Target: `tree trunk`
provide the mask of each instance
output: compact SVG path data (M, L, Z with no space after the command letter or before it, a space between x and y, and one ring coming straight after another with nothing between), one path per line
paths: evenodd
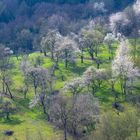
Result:
M78 140L78 136L76 126L72 128L75 129L73 131L74 139Z
M111 57L113 60L114 55L113 57L113 50L111 48Z
M123 86L124 93L125 99L125 101L127 97L125 96L127 96L126 87L126 81L125 79Z
M59 63L58 65L59 61L59 58L57 56L56 59L55 64L57 69L59 69Z
M8 84L6 83L5 83L8 91L10 95L10 98L13 99L13 96L11 92Z
M43 103L42 107L43 105L43 110L44 114L47 114L45 105Z
M35 96L37 93L37 85L35 80L33 82L34 90Z
M109 55L112 55L110 56L109 56L109 60L113 59L113 52L112 47L113 46L109 45L108 50Z
M3 78L2 82L2 86L3 92L5 95L5 83Z
M37 93L37 87L35 85L34 90L35 96Z
M45 50L44 53L43 51L45 58L47 55L46 51Z
M51 59L54 60L54 54L52 50L51 55Z
M53 91L53 83L52 78L49 83L50 87L50 93L54 92Z
M121 78L120 81L121 88L122 94L122 99L124 94L123 83L123 78Z
M41 101L42 106L43 110L43 112L46 116L47 114L47 120L50 121L50 117L47 111L46 112L46 107L44 102L46 101L44 100L45 98L44 96Z
M98 56L98 46L96 44L96 49L95 54L97 58Z
M65 68L69 67L68 66L68 54L66 49L65 51Z
M8 111L6 114L6 120L10 120L9 113Z
M83 51L82 49L81 58L81 63L84 63L84 58Z
M97 69L100 69L100 63L96 63L97 67Z
M94 53L90 53L91 59L93 62L94 58Z
M19 60L18 53L17 51L16 56L17 62Z
M92 86L92 94L95 95L95 88L96 87Z
M67 140L67 123L65 118L64 123L64 140Z
M138 135L138 127L137 129L136 127L135 132L136 138Z
M84 63L84 59L82 54L81 57L81 63Z

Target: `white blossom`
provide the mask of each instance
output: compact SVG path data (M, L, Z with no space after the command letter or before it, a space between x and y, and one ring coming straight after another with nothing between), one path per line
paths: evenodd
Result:
M39 94L35 95L33 99L31 100L29 104L29 108L32 108L36 106L40 101L39 95L37 95Z
M91 85L89 86L96 88L100 86L98 85L101 85L103 81L107 79L108 78L108 74L106 70L107 69L98 69L93 66L91 66L84 72L83 77L84 81L86 85Z
M123 12L117 12L119 13L112 14L109 19L110 21L110 27L113 32L116 32L117 28L117 25L118 27L120 23L122 25L126 25L130 22L129 21L125 13Z
M120 79L121 85L124 89L124 92L126 87L126 86L130 84L136 80L138 76L140 76L138 68L135 67L132 61L130 55L129 57L130 53L130 50L128 46L128 41L124 40L121 40L120 45L117 51L116 56L113 62L112 63L112 76L116 78L116 79Z
M133 8L136 14L139 15L140 13L140 0L137 0L135 4L134 3Z
M94 5L94 9L102 12L106 12L107 10L106 11L104 2L95 2Z
M58 52L59 50L63 50L68 49L66 50L70 49L72 50L72 49L76 51L79 51L77 47L77 45L75 41L70 38L71 37L65 36L67 37L62 37L60 41L59 47L57 48Z
M107 34L104 39L104 42L108 44L112 44L114 41L118 41L117 40L116 36L112 33L107 33Z
M62 90L70 92L74 94L76 94L82 91L82 90L85 86L86 85L84 80L82 79L84 78L79 77L77 78L75 78L67 82L64 86Z
M127 55L131 52L130 51L128 47L127 42L123 40L123 41L120 42L120 45L117 51L116 56L112 64L112 66L113 74L117 76L118 75L126 73L126 75L129 71L129 70L133 69L133 63L131 61L130 57Z
M27 56L25 55L22 60L20 65L21 71L22 71L24 75L28 75L27 74L30 70L31 69L33 68L32 64L30 63Z
M93 66L89 67L84 73L83 76L85 81L87 85L94 79L95 79L96 75L96 68Z
M49 31L47 35L43 37L42 38L40 45L41 43L41 50L46 53L48 52L52 53L51 54L52 59L54 59L54 54L57 46L57 42L61 39L62 35L61 37L60 33L55 30L51 30L53 31Z
M67 68L67 63L70 62L71 62L75 61L77 53L80 53L80 51L76 42L68 36L64 36L66 37L62 37L57 43L57 48L55 54L56 52L57 57L62 59L65 61L65 65Z

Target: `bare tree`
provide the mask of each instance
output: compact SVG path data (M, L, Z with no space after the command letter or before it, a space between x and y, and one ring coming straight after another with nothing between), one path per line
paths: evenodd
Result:
M63 130L64 128L64 140L67 140L68 124L68 119L70 118L71 108L71 100L70 98L65 96L64 96L59 95L55 96L51 102L50 111L50 113L51 121L55 123L57 126L62 127Z
M98 100L94 98L91 94L87 94L87 93L85 94L80 94L78 95L76 100L74 102L73 100L74 104L74 105L71 112L72 113L71 116L69 124L69 130L76 139L80 139L78 138L80 137L87 133L86 129L84 131L84 128L86 128L88 129L88 126L92 124L95 124L98 120L99 115Z
M13 67L10 57L12 53L13 55L13 51L1 44L0 45L0 77L2 81L2 83L3 93L7 93L5 94L9 93L11 99L12 97L13 99L13 96L10 88L11 80L10 74L11 74L9 70Z
M94 123L97 121L99 112L97 99L92 98L94 97L89 94L80 94L76 97L78 98L74 101L74 99L68 96L63 95L59 95L55 96L54 97L51 102L50 109L50 115L51 121L61 128L65 129L64 130L64 139L67 140L67 132L72 133L73 135L76 139L80 136L82 135L82 130L83 132L84 127L88 127L88 124Z
M2 97L1 99L0 97L0 115L1 117L5 117L5 119L10 120L10 115L15 113L16 109L15 105L14 104L10 99Z

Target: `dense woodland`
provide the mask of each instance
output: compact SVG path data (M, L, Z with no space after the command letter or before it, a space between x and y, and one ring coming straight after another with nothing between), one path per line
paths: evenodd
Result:
M77 4L71 5L72 0L66 1L63 2L66 4L61 4L60 0L58 1L60 4L54 1L50 1L50 3L46 0L39 1L37 0L36 1L32 0L11 0L2 0L0 3L0 42L7 45L10 48L18 50L19 48L24 49L25 47L29 50L33 50L34 42L38 41L40 37L41 37L46 33L48 29L58 29L61 34L66 35L71 32L77 32L85 25L86 25L91 18L100 17L105 18L108 14L119 10L124 8L134 2L131 0L124 0L123 2L118 0L108 0L104 2L106 3L100 2L99 3L93 2L87 2L83 4L81 1L76 1Z
M1 0L0 3L0 140L140 140L140 0L55 0Z

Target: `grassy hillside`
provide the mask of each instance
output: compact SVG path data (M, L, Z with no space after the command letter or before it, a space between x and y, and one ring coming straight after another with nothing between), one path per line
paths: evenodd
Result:
M0 119L0 140L38 140L42 137L43 140L62 140L63 138L63 132L56 127L55 127L51 124L47 122L46 117L42 112L42 110L41 106L35 107L34 109L30 109L29 107L29 103L30 101L33 97L33 89L30 85L30 89L27 95L27 99L24 99L24 97L20 90L22 86L23 82L23 77L20 68L20 64L22 57L21 58L20 56L18 61L15 56L12 56L13 64L14 62L15 66L11 71L12 71L12 78L14 82L13 84L12 82L12 91L14 95L14 99L13 101L14 103L17 107L17 111L15 115L12 115L11 120ZM87 53L85 55L84 64L81 64L79 56L77 56L76 63L74 64L69 64L68 68L65 68L63 61L59 63L59 68L56 72L56 77L55 90L59 90L64 86L65 82L76 77L77 77L81 76L86 69L90 66L95 66L96 68L96 63L90 59L90 58ZM112 103L114 102L114 96L111 92L110 88L110 84L106 81L101 87L99 91L98 89L94 97L98 97L100 104L101 114L104 114L104 112L109 111L112 113L115 113L115 111L112 107ZM111 63L108 59L109 55L106 46L102 47L99 54L99 58L105 62L101 64L101 68L104 68L109 69L111 65ZM38 56L42 56L44 63L41 65L45 68L49 68L53 65L53 61L49 58L48 57L44 57L43 55L37 52L29 55L29 58L31 62ZM119 96L119 100L122 101L123 106L127 110L133 110L133 107L132 107L126 103L123 103L123 99L122 96ZM14 131L14 135L10 137L6 137L2 134L6 130L12 130ZM117 83L115 88L117 89L118 93L121 93L119 83ZM114 50L114 55L116 49L117 45L115 45ZM64 82L62 79L62 74L63 76ZM140 86L139 82L137 86ZM71 137L68 138L71 140Z

